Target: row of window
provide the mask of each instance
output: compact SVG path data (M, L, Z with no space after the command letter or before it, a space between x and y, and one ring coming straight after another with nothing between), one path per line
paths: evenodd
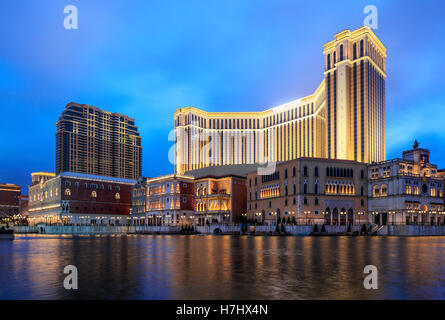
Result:
M185 125L194 124L205 129L236 129L240 130L247 129L260 129L260 119L208 119L189 113L185 119ZM262 119L262 124L263 128L273 126L304 117L308 116L314 113L314 103L304 105L274 114ZM181 126L180 117L177 117L176 122L176 126Z
M304 197L303 200L303 205L309 205L310 203L309 199L306 197ZM318 197L315 197L314 200L314 205L319 205L319 201ZM292 200L292 205L297 205L297 199L294 197ZM365 204L364 199L361 199L361 206L363 207ZM285 202L285 206L287 206L289 205L287 197L284 202ZM268 206L270 208L272 208L272 201L269 201ZM257 203L255 201L254 205L254 209L257 209L258 207ZM249 206L249 210L252 210L252 203L250 203Z
M68 188L66 188L64 192L65 196L71 196L71 190ZM93 190L91 193L91 197L93 198L97 198L97 192ZM120 199L120 193L118 192L116 193L115 194L115 199L118 200Z
M99 185L95 183L87 184L89 183L84 183L83 186L86 190L87 189L90 187L90 189L99 189L99 188L103 190L105 189L105 187L102 183L99 187ZM71 187L72 185L71 181L67 180L66 182L65 180L65 187ZM80 187L80 184L77 180L74 184L75 187L78 188ZM113 190L113 186L112 185L108 185L108 190ZM118 191L120 191L120 186L115 186L115 190Z

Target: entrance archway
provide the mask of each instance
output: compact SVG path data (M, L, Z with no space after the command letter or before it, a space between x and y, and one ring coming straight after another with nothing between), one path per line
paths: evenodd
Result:
M334 207L332 216L333 218L333 224L336 225L339 223L339 213L337 208L335 208Z

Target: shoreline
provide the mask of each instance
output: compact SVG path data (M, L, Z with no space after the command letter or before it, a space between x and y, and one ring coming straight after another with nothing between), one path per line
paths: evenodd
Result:
M371 234L360 234L357 226L351 226L350 231L347 226L325 226L325 232L314 232L314 225L298 225L284 226L285 231L279 232L275 231L275 226L249 226L250 229L241 231L241 226L213 225L208 226L197 226L195 232L181 230L181 226L37 226L14 226L14 234L43 234L66 235L128 235L146 234L179 235L237 235L260 236L268 237L271 236L297 236L330 237L347 236L351 237L370 236L445 236L445 226L427 225L385 225L377 229Z

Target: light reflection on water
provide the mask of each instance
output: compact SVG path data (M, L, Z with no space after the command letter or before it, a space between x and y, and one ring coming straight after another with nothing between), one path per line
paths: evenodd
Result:
M0 241L0 299L264 299L445 299L445 237L263 237L147 235L117 236L89 236L17 235L14 241ZM79 272L79 291L70 291L63 289L63 268L67 265L76 265ZM375 265L379 271L379 290L365 290L363 286L363 267L369 264Z

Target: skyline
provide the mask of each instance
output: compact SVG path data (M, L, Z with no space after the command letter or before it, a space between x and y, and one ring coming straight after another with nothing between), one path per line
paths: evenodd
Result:
M174 126L173 114L177 107L193 106L209 111L251 111L264 110L311 93L323 77L323 44L331 40L333 35L345 29L353 30L363 25L365 1L344 1L341 6L323 3L326 11L316 12L317 4L296 4L281 0L278 4L252 3L216 6L193 3L173 5L140 3L135 4L77 1L73 3L79 8L79 30L63 30L63 6L23 2L0 5L3 18L0 23L2 40L0 55L0 89L4 103L2 110L7 116L2 117L2 154L15 155L1 158L0 182L21 184L23 194L27 192L31 171L54 171L56 122L66 104L72 101L127 115L134 118L141 134L143 150L143 176L152 177L173 172L173 165L168 162L168 151L173 143L166 138ZM438 49L444 45L436 41L444 28L440 23L440 8L445 6L426 2L421 5L375 1L379 14L379 29L374 31L388 49L386 103L387 159L397 157L417 139L421 147L431 149L431 162L445 168L444 133L440 126L444 113L440 108L445 99L441 96L439 76L444 67ZM417 17L417 23L411 23L418 10L430 7L429 17ZM157 150L163 157L150 154L150 150ZM307 33L307 25L317 26ZM218 14L218 19L212 19L211 13ZM40 13L30 17L31 12Z

